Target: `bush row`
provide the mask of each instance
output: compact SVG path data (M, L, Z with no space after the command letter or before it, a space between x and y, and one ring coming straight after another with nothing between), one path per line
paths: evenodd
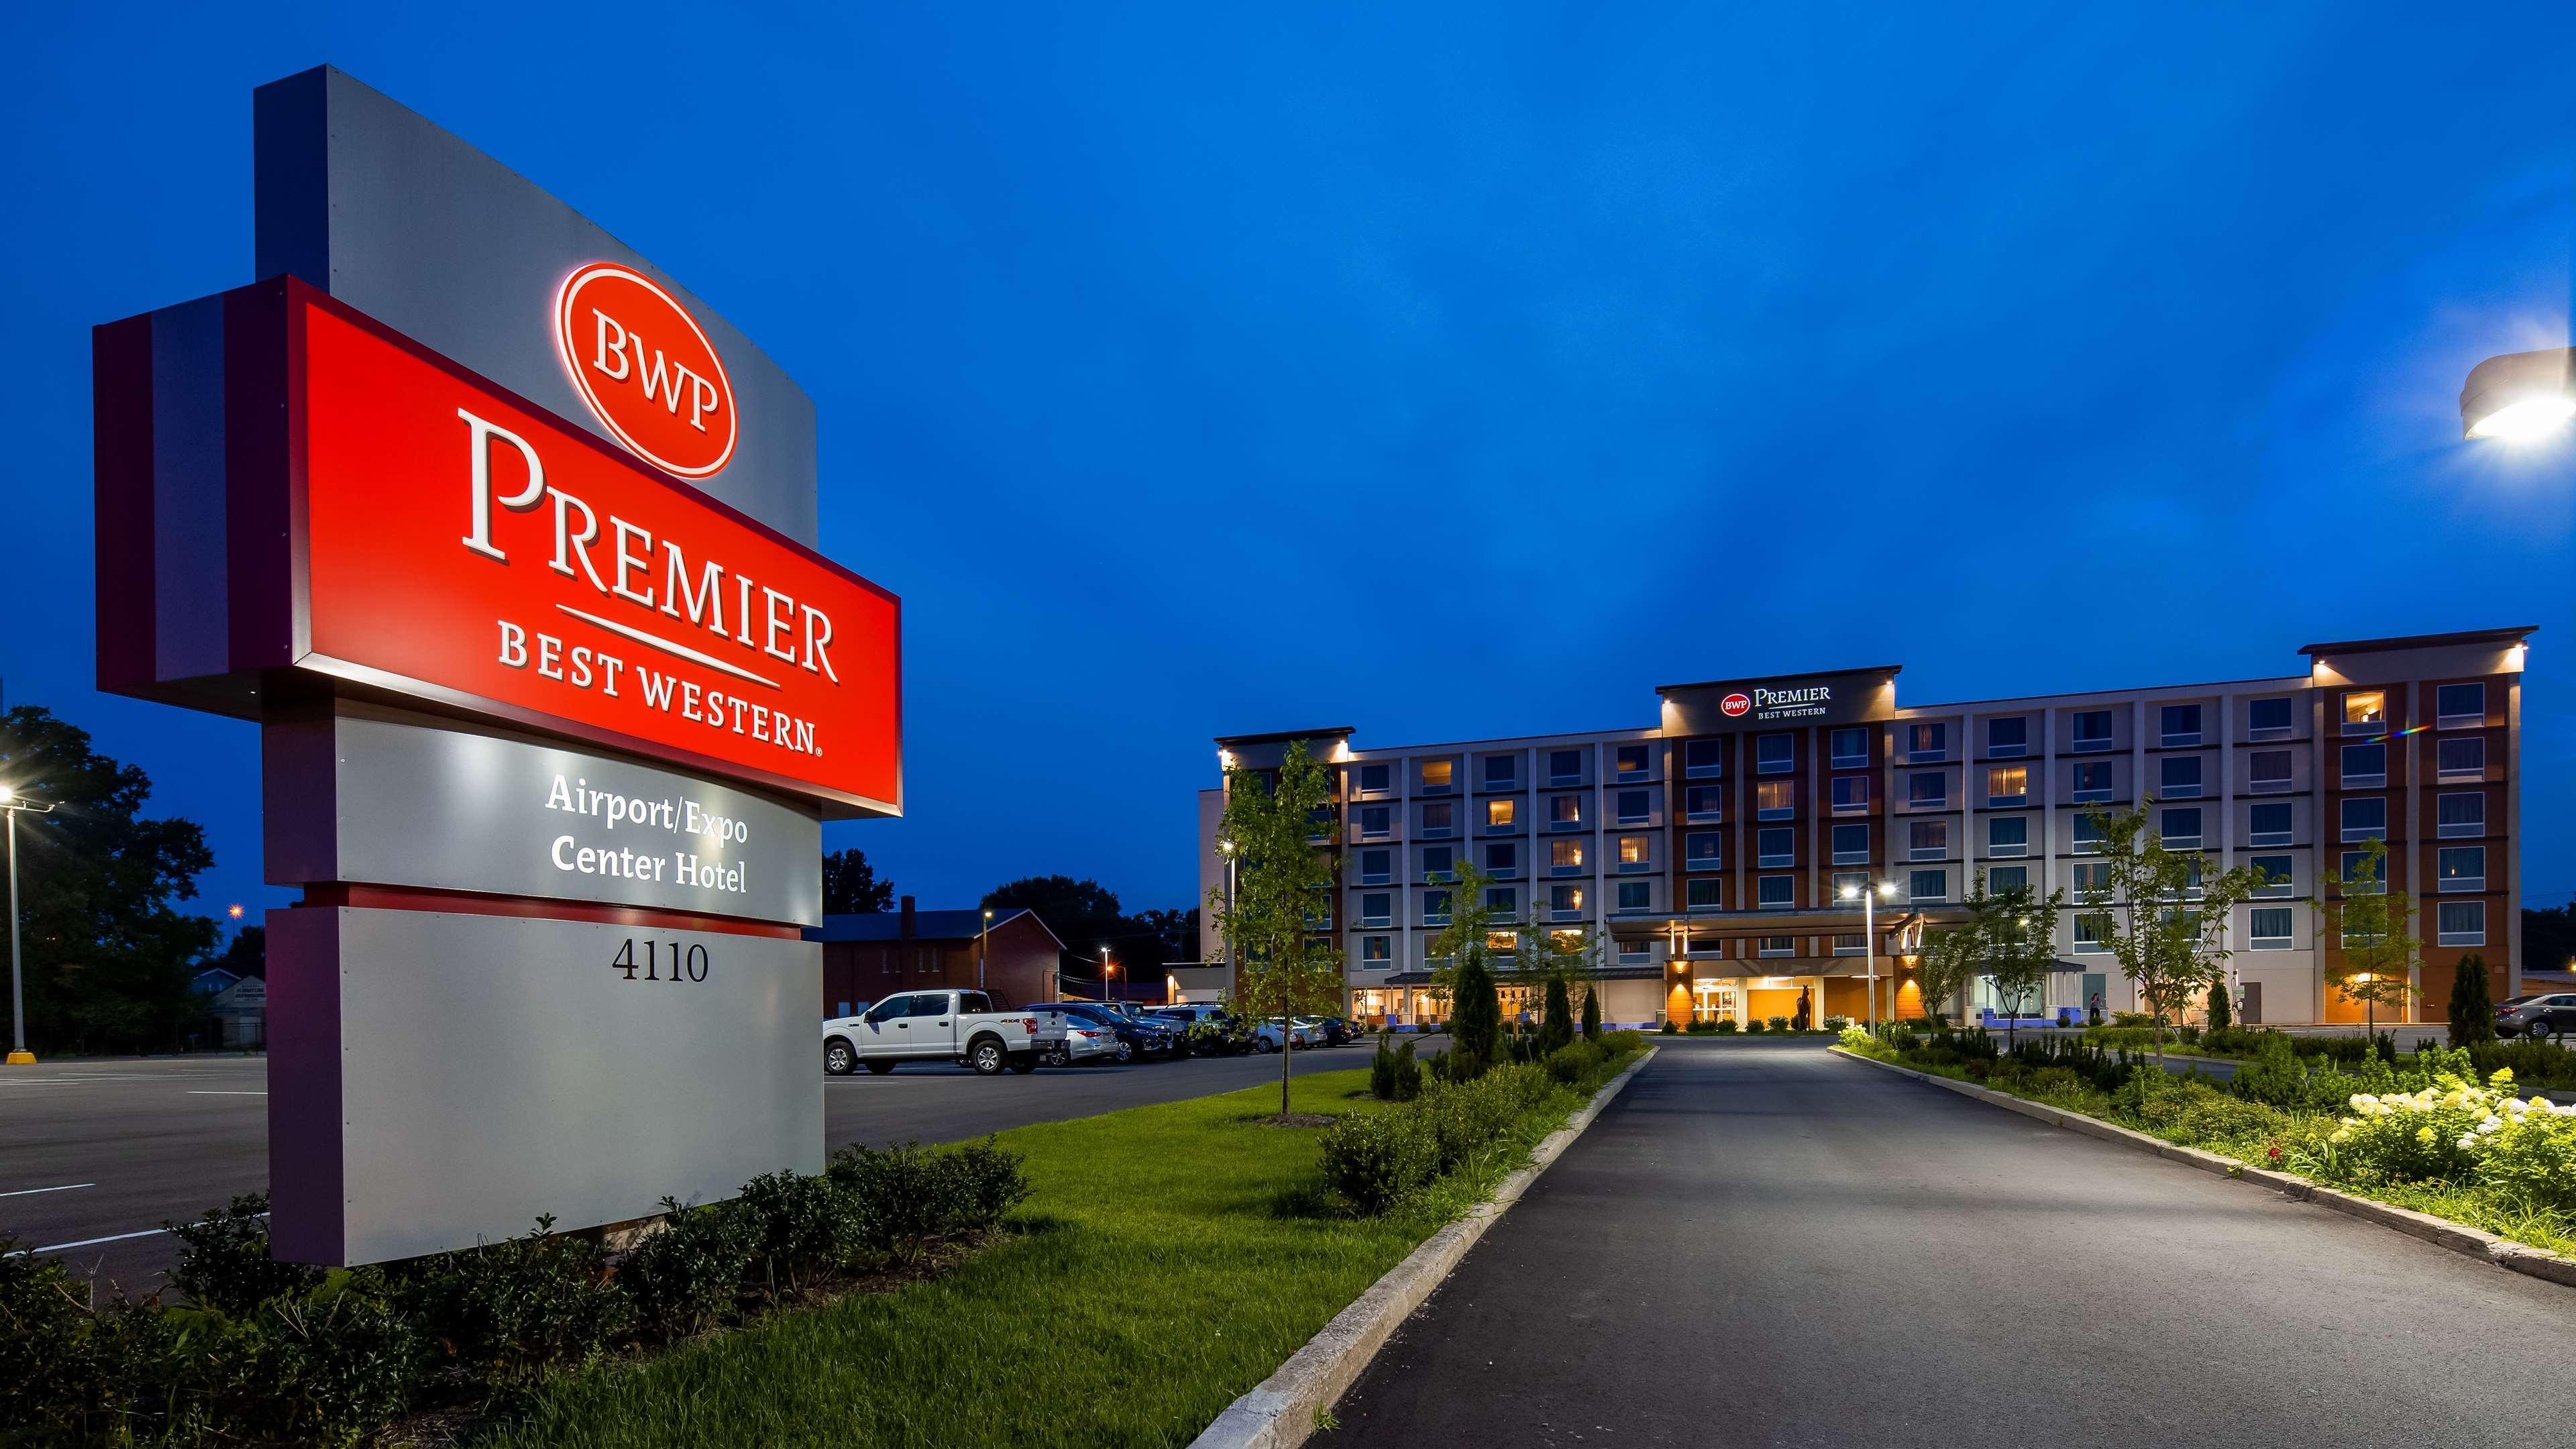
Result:
M1345 1115L1322 1135L1323 1168L1328 1183L1363 1212L1378 1213L1503 1145L1526 1115L1550 1103L1569 1111L1580 1101L1573 1095L1643 1050L1643 1037L1634 1031L1604 1032L1597 1040L1577 1039L1547 1054L1544 1059L1490 1068L1466 1081L1452 1080L1448 1071L1424 1081L1416 1067L1409 1096L1380 1093L1397 1104L1387 1109ZM1381 1058L1412 1064L1409 1046L1398 1059L1381 1046Z
M916 1263L941 1243L992 1227L1029 1192L1019 1157L986 1141L950 1151L845 1149L817 1177L778 1172L751 1181L733 1201L692 1208L665 1198L666 1224L620 1255L540 1221L528 1236L395 1265L331 1271L274 1261L268 1253L265 1198L249 1195L175 1230L182 1252L170 1280L185 1302L116 1299L102 1306L53 1259L0 1255L0 1442L78 1444L353 1443L431 1399L457 1397L506 1410L547 1378L594 1363L612 1352L667 1344L869 1274Z

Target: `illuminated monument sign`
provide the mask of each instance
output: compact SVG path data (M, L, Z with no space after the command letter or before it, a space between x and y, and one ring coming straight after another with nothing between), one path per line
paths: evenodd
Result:
M268 879L303 889L299 906L269 913L272 1236L281 1257L333 1264L394 1259L524 1232L541 1213L570 1228L648 1217L664 1195L707 1201L768 1170L820 1168L823 1105L811 1024L819 996L820 820L901 813L900 601L817 553L813 407L749 340L629 249L461 140L327 68L257 91L258 282L96 329L99 669L102 688L261 723Z

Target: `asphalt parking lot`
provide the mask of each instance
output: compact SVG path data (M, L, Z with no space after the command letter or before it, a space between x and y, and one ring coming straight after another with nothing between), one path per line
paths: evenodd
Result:
M61 1256L75 1271L138 1294L155 1288L174 1259L174 1244L160 1226L267 1187L267 1062L260 1056L54 1062L0 1072L0 1232L25 1248ZM1087 1066L981 1078L961 1066L912 1063L880 1076L822 1077L828 1146L954 1141L1026 1125L1223 1092L1277 1080L1279 1058L1259 1056ZM1371 1046L1357 1043L1295 1054L1292 1065L1298 1073L1366 1065Z

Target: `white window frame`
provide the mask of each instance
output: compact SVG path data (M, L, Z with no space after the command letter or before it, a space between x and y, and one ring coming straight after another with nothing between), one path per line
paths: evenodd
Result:
M2074 803L2106 803L2112 800L2116 791L2116 782L2095 788L2085 788L2076 784L2087 767L2092 764L2101 764L2105 777L2113 775L2108 760L2094 762L2075 762L2070 771L2070 801Z
M1613 804L1614 824L1650 824L1653 816L1652 792L1643 790L1623 790L1618 792ZM1631 794L1642 797L1645 802L1642 813L1631 815L1626 812L1626 797Z
M2003 816L1989 821L1987 856L1998 859L2017 859L2029 856L2029 816ZM2018 842L2003 842L1995 838L1996 828L2009 823L2021 827L2023 838Z
M1686 832L1684 866L1685 872L1717 871L1723 869L1724 832ZM1718 847L1716 853L1704 855L1694 852L1693 845L1702 840L1714 841Z
M1908 872L1906 890L1909 903L1941 902L1947 899L1949 893L1947 868L1929 870L1912 870ZM1919 888L1925 877L1937 878L1940 883L1937 893L1926 895Z
M2346 797L2340 802L2338 824L2341 843L2363 842L2387 838L2387 799L2383 796ZM2355 827L2350 822L2353 807L2364 802L2376 802L2380 808L2381 820L2376 827L2365 826Z
M1756 938L1757 958L1769 958L1792 957L1797 954L1796 935L1765 935Z
M2157 826L2159 838L2168 849L2199 849L2205 836L2206 817L2201 806L2159 808ZM2203 827L2188 835L2175 835L2165 832L2166 821L2174 815L2187 811Z
M2482 900L2442 901L2436 903L2436 922L2437 944L2441 946L2484 946L2486 942L2486 903ZM2479 924L2476 929L2455 931L2443 928L2443 919L2452 907L2474 907Z
M1757 876L1757 910L1795 910L1795 877L1782 875ZM1782 888L1781 893L1784 898L1775 904L1770 898L1775 883Z
M2248 845L2253 846L2284 846L2292 844L2295 838L2295 810L2288 801L2259 802L2248 809ZM2257 813L2277 805L2290 822L2289 829L2268 832L2255 829L2253 824Z
M1639 745L1614 746L1614 778L1642 777L1651 773L1652 757L1651 747ZM1632 766L1626 760L1633 751L1638 762Z
M1651 881L1622 881L1615 883L1621 888L1614 896L1614 910L1624 913L1653 911ZM1626 888L1629 884L1641 887L1642 904L1632 906L1619 899L1627 894Z
M2450 684L2436 685L2434 691L2437 729L2454 729L2484 727L2486 719L2485 681L2459 681ZM2474 714L2449 714L2441 712L2441 694L2445 689L2476 689L2479 693L2478 711Z
M2296 857L2291 855L2249 858L2249 866L2260 866L2263 860L2276 860L2286 863L2290 868L2281 873L2277 885L2268 884L2257 888L2252 894L2252 899L2287 899L2296 897ZM2267 878L2272 874L2268 867L2263 867Z
M2173 800L2202 798L2206 774L2204 757L2197 755L2159 756L2159 798ZM2172 767L2185 763L2192 765L2197 778L2187 784L2178 786L2172 778Z
M1362 895L1356 923L1363 928L1380 928L1392 926L1392 892L1369 892ZM1380 908L1372 910L1369 905L1375 900Z
M1552 875L1563 875L1589 873L1584 861L1583 840L1557 840L1550 842L1550 854L1549 867ZM1575 858L1570 863L1559 859L1566 847L1571 847Z
M1908 822L1908 861L1945 861L1950 860L1948 842L1948 819L1914 819ZM1916 843L1925 826L1938 826L1941 839L1937 846L1925 846Z
M1989 892L1998 893L2012 887L2028 887L2028 866L2019 864L1994 867L1988 874ZM2015 873L2016 879L2008 885L2002 878L2007 871Z
M2295 752L2286 750L2274 751L2252 751L2248 758L2248 793L2259 794L2288 792L2294 789L2295 775ZM2284 763L2285 773L2279 776L2256 776L2251 773L2255 767L2254 762L2266 756L2278 756Z
M2441 847L2437 849L2436 870L2437 893L2482 893L2486 887L2485 865L2486 847L2482 845ZM2474 876L2450 876L2445 869L2445 857L2474 850L2478 855L2479 873Z
M1985 768L1986 786L1985 796L1989 808L2021 808L2028 803L2029 766L2022 764L1990 765ZM1998 769L2017 769L2022 771L2023 788L2021 792L2008 794L1995 792L1996 777Z
M2338 763L2341 787L2345 789L2381 789L2386 787L2388 743L2383 740L2341 745ZM2356 749L2377 749L2380 753L2380 769L2376 772L2355 773L2351 767L2351 752Z
M2291 697L2267 697L2248 700L2247 739L2255 741L2286 739L2294 737L2296 730L2296 703ZM2278 726L2254 725L2255 707L2273 703L2280 704L2289 722Z
M2261 951L2295 949L2296 915L2294 907L2282 906L2251 907L2248 918L2248 937L2250 949ZM2277 935L2264 935L2257 927L2264 917L2276 913L2287 925L2285 933Z
M1795 818L1795 797L1794 782L1782 780L1757 782L1755 788L1756 820L1786 820ZM1782 787L1779 793L1787 796L1789 803L1783 806L1769 806L1761 803L1767 787L1776 786Z
M1773 826L1756 831L1756 869L1795 869L1796 841L1797 830L1793 827ZM1789 846L1785 852L1773 852L1768 847L1768 837L1785 837Z
M1684 913L1697 912L1722 912L1724 877L1717 875L1709 875L1686 881ZM1704 903L1692 898L1704 885L1714 898Z
M1829 755L1829 767L1833 769L1851 769L1866 768L1868 764L1868 728L1864 726L1837 727L1828 733L1827 744ZM1846 754L1839 749L1839 743L1846 737L1856 738L1861 742L1858 753Z
M1870 775L1852 776L1834 776L1832 787L1833 793L1832 813L1851 813L1866 812L1871 804ZM1847 785L1857 792L1858 799L1846 801L1840 797Z
M2009 759L2028 758L2029 716L2003 716L1988 719L1986 756L1991 759ZM2022 741L2013 743L1999 743L1994 738L1995 726L2008 723L2021 725L2023 733Z
M1392 859L1394 852L1390 849L1380 852L1387 857L1387 869L1373 872L1365 869L1369 852L1362 852L1361 863L1360 884L1365 885L1392 884Z
M1797 737L1794 733L1772 732L1755 736L1756 774L1760 775L1793 773L1795 769L1795 748ZM1764 749L1767 743L1774 740L1782 742L1787 748L1786 756L1778 761L1764 757Z
M2159 742L2166 747L2189 747L2201 744L2205 730L2198 721L2206 717L2200 714L2204 707L2196 703L2159 704ZM2175 709L2189 709L2195 712L2195 725L2190 731L2173 731L2166 728L2167 712Z
M2337 702L2343 718L2341 733L2345 735L2363 735L2386 732L2389 728L2387 708L2387 690L2349 689L2340 692ZM2380 718L2376 720L2358 721L2351 718L2354 697L2377 695L2380 701L2379 710Z
M1685 820L1691 823L1719 823L1724 819L1723 805L1726 793L1722 786L1706 785L1687 785L1684 792ZM1692 796L1704 793L1706 798L1717 802L1713 809L1694 809L1691 805Z
M1871 828L1867 822L1838 822L1831 826L1832 864L1869 864L1872 858L1868 832ZM1841 845L1844 830L1858 830L1863 843L1857 851L1846 851Z
M1946 770L1912 771L1907 778L1907 809L1946 810L1949 805ZM1937 781L1939 786L1938 793L1929 799L1919 797L1915 791L1916 782L1925 779Z
M2456 791L2437 794L2435 816L2437 838L2480 838L2486 836L2486 791ZM2459 799L2474 800L2477 804L2477 820L2465 822L2453 822L2443 819L2443 807L2447 802Z
M1684 741L1685 779L1707 779L1722 778L1724 758L1723 742L1715 737ZM1690 763L1691 756L1701 746L1707 747L1714 757L1712 763L1698 764Z
M2116 739L2116 721L2112 710L2070 711L2070 753L2094 753L2111 751ZM2081 734L2082 721L2098 716L2104 723L2106 732L2097 738Z
M2450 740L2437 740L2435 747L2436 779L2452 781L2481 780L2485 778L2485 740L2483 736L2465 736ZM2454 744L2477 744L2478 763L2473 769L2455 769L2442 764L2443 747Z
M1946 761L1948 754L1946 742L1946 722L1937 721L1909 722L1904 726L1907 732L1907 755L1909 763L1936 763ZM1917 740L1923 737L1923 732L1928 732L1933 743L1927 748L1917 748Z
M1583 751L1579 750L1562 750L1550 749L1549 754L1550 782L1551 786L1578 786L1583 783L1582 760ZM1555 768L1557 757L1570 754L1576 760L1576 767L1571 773L1560 773Z

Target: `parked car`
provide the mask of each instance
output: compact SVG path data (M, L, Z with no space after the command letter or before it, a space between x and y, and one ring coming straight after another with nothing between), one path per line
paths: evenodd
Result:
M1100 1003L1071 1001L1040 1003L1030 1009L1046 1012L1059 1012L1073 1019L1113 1033L1115 1059L1122 1063L1153 1055L1171 1056L1175 1034L1167 1023L1140 1021Z
M1038 1062L1040 1018L1026 1011L996 1011L987 992L938 990L902 993L883 999L856 1016L827 1019L824 1023L825 1070L840 1076L862 1065L873 1074L890 1073L900 1062L947 1060L967 1065L981 1075L1033 1071Z
M1289 1050L1303 1050L1321 1044L1321 1034L1292 1019L1285 1032L1278 1018L1266 1018L1249 1028L1257 1049L1264 1053L1278 1052L1284 1041Z
M1178 1026L1186 1054L1200 1056L1223 1056L1238 1055L1255 1049L1252 1039L1240 1022L1217 1005L1193 1004L1158 1009L1153 1015Z
M1357 1040L1360 1034L1346 1019L1335 1016L1298 1018L1298 1024L1317 1034L1322 1045L1337 1046Z
M2496 1030L2501 1037L2526 1036L2535 1039L2550 1036L2576 1034L2576 993L2516 996L2496 1007Z
M1048 1066L1063 1067L1116 1059L1118 1043L1113 1029L1103 1023L1061 1010L1042 1006L1028 1009L1038 1013L1039 1061Z

